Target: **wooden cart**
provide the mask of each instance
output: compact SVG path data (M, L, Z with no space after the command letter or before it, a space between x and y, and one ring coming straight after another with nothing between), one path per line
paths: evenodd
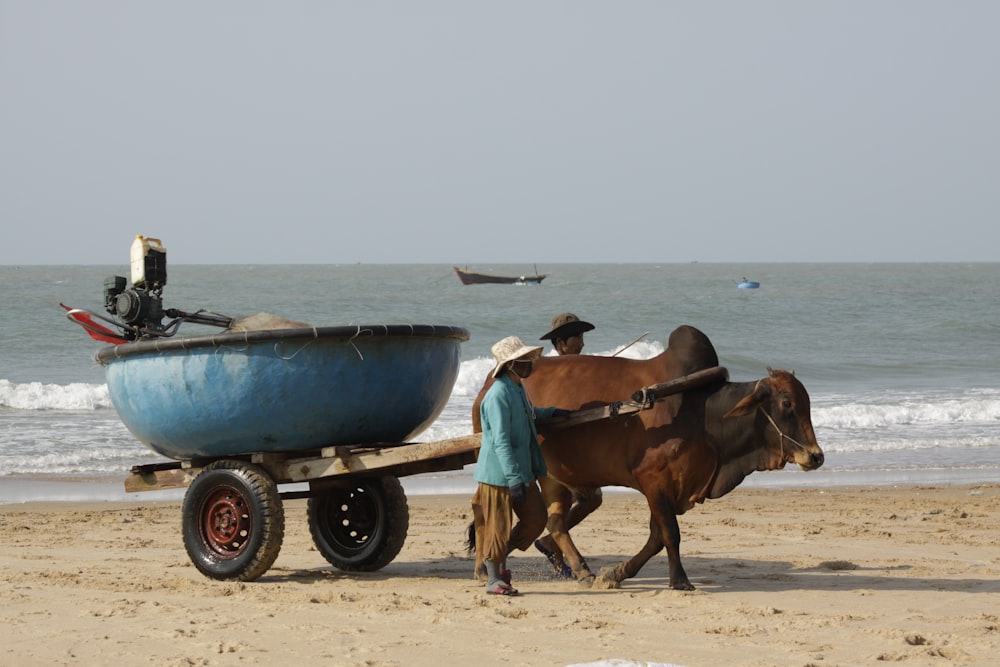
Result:
M284 534L283 499L308 498L307 513L310 531L317 549L333 566L346 571L376 571L395 559L404 544L409 524L408 504L398 477L421 473L455 470L474 462L481 436L477 434L433 442L329 447L317 451L286 454L262 453L208 460L193 460L134 466L125 481L125 491L134 492L188 487L183 500L182 519L183 542L191 560L201 573L213 579L251 581L263 575L278 557ZM308 483L308 490L279 491L279 484Z

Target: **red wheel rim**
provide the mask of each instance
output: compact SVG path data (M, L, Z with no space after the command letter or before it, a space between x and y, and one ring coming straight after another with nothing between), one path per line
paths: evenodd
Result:
M250 539L253 518L251 508L247 498L234 487L219 487L210 493L203 502L201 510L201 532L204 543L221 557L228 558L236 557L244 550Z

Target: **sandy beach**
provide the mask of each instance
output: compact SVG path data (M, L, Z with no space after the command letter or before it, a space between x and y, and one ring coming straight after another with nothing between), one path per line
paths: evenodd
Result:
M598 590L551 578L546 561L536 552L517 553L510 561L521 597L489 597L472 577L472 561L464 555L464 529L470 516L467 496L410 496L411 523L406 544L396 560L377 573L349 574L332 569L311 544L303 500L286 501L286 534L278 561L261 579L248 583L217 582L203 577L188 560L181 539L179 502L35 503L0 506L0 665L243 665L310 664L360 666L644 664L848 666L889 662L910 665L993 665L1000 649L1000 485L797 489L738 489L723 499L699 506L681 518L683 563L697 591L680 592L668 589L666 557L658 556L636 577L615 590ZM648 512L640 495L610 492L603 507L573 533L595 571L636 553L646 538Z

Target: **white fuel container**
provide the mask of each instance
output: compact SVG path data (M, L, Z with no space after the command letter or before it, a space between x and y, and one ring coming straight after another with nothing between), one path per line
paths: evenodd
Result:
M133 287L138 289L155 290L162 289L167 282L166 259L166 250L159 239L145 237L141 235L137 235L131 246L131 279Z

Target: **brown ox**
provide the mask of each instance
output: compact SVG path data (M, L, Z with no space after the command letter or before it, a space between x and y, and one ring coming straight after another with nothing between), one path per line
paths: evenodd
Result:
M659 399L651 408L633 414L565 428L540 428L540 442L550 475L540 483L548 511L548 529L579 581L593 581L594 576L568 534L567 515L573 487L621 486L636 489L646 497L651 512L649 540L637 555L600 575L606 585L613 586L637 574L641 567L665 546L668 554L670 587L682 590L694 590L679 559L680 534L677 517L706 499L723 497L753 471L782 469L787 462L812 471L825 461L811 425L809 396L801 383L789 371L769 371L768 377L749 383L719 382ZM652 359L640 360L584 355L540 358L524 385L534 405L578 410L630 399L636 390L718 365L718 356L705 334L691 326L681 326L671 333L666 351ZM473 405L473 430L479 433L479 405L489 382ZM476 571L481 570L481 555L477 552Z

